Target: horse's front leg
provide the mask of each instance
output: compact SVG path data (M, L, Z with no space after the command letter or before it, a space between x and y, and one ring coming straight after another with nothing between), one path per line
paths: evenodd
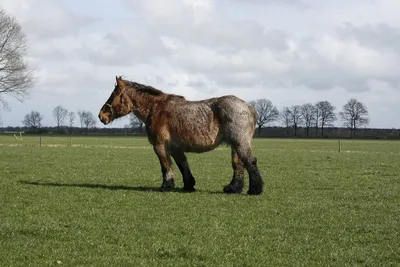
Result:
M172 169L171 166L172 165L170 153L169 149L167 148L165 144L158 144L153 146L153 148L160 161L162 176L163 180L162 184L160 188L160 191L165 192L163 191L168 191L172 190L175 186Z

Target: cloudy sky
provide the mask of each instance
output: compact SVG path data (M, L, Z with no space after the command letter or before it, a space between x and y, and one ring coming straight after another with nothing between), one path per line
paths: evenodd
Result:
M71 111L90 110L95 116L112 91L116 75L124 75L128 79L153 86L166 92L184 95L187 99L194 100L228 94L234 94L248 101L260 98L270 99L280 110L283 106L328 100L340 110L349 98L353 97L366 104L370 113L370 127L400 128L400 15L400 0L338 0L332 1L310 0L99 0L2 0L1 4L6 11L17 18L28 38L29 50L28 60L34 69L38 82L31 92L29 98L22 103L8 98L11 111L1 111L3 125L22 126L23 116L33 110L39 111L44 117L43 125L56 125L51 111L59 104ZM114 128L127 124L127 119L122 119L113 123Z

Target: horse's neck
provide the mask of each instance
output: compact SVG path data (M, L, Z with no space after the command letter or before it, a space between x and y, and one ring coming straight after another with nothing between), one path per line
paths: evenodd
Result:
M129 96L132 101L134 108L133 112L138 118L144 122L146 121L149 115L152 108L157 101L157 97L144 93L138 93L136 89L132 89Z

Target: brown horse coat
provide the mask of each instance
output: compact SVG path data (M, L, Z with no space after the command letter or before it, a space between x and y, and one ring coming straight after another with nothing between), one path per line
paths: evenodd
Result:
M256 114L254 109L244 101L232 95L225 96L196 101L189 101L181 96L165 93L152 87L124 80L120 77L116 77L117 84L109 98L99 112L99 119L106 125L115 119L126 115L132 112L145 123L149 141L153 146L155 152L159 158L163 177L162 191L169 190L174 187L171 156L174 158L182 174L184 183L184 189L188 191L194 191L195 180L192 175L184 152L195 152L199 153L213 150L224 141L232 147L232 165L234 172L231 183L224 187L224 193L240 193L244 185L243 168L246 168L249 175L249 194L258 194L262 192L263 183L256 162L256 158L252 155L251 143L256 123Z

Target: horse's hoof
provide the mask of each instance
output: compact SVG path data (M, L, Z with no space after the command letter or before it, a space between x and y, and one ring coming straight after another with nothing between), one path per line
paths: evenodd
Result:
M250 188L247 192L248 195L260 195L262 192L262 188Z
M224 192L228 194L233 194L237 193L237 194L242 192L242 188L239 188L234 186L230 184L226 186L223 189Z
M174 180L172 179L164 181L162 185L159 189L159 191L164 192L172 191L175 186Z
M183 190L186 192L195 192L196 191L194 187L183 187Z

